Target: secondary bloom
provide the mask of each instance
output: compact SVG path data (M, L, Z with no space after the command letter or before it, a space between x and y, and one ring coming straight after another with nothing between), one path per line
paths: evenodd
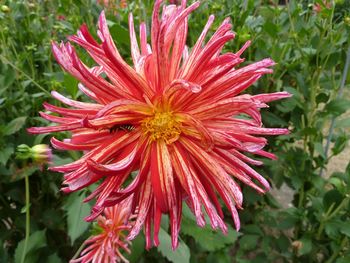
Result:
M99 42L94 39L84 24L69 40L84 48L98 65L91 67L83 63L70 43L52 44L53 53L61 66L80 81L79 89L94 102L81 102L67 98L55 91L51 95L71 108L60 107L45 103L45 110L62 115L52 115L41 112L42 117L59 125L55 126L29 128L32 133L71 131L72 137L63 141L52 138L51 143L57 149L86 151L82 158L70 164L51 168L52 170L64 173L64 192L76 191L97 182L101 183L87 199L97 198L91 214L86 220L94 220L106 206L112 206L133 194L133 212L139 212L128 238L133 239L144 225L147 247L159 244L158 235L162 214L168 214L173 248L177 248L183 200L194 213L199 226L205 225L204 210L208 215L211 226L226 232L227 228L223 220L224 216L219 199L223 201L231 213L237 230L240 226L237 209L242 207L243 198L239 182L244 183L262 194L269 189L269 182L249 166L263 164L249 157L245 153L260 155L274 159L274 155L263 150L268 141L261 136L287 134L289 130L280 128L270 129L262 126L260 109L266 107L266 103L291 96L286 92L254 95L239 95L263 75L272 71L269 67L275 64L270 58L238 68L244 60L241 55L251 42L247 42L237 53L222 53L223 45L234 38L229 19L225 20L205 44L206 37L215 17L211 16L195 44L190 50L186 45L188 26L188 17L199 5L198 1L187 7L185 0L179 5L165 5L160 16L161 0L156 0L154 8L150 35L151 43L147 42L146 24L142 23L139 30L140 47L137 40L132 15L129 16L129 25L133 66L129 66L122 58L116 47L108 30L105 14L101 13L98 25Z
M48 145L44 144L39 144L34 146L30 148L28 145L22 144L18 146L17 145L16 155L18 159L24 159L22 160L31 159L34 163L39 164L44 164L48 163L51 164L52 162L52 151L50 147Z
M119 204L112 207L105 208L102 215L98 216L96 230L97 234L93 235L83 243L88 247L81 252L81 256L77 259L71 260L70 263L86 263L90 262L94 263L100 262L100 263L123 262L129 262L121 253L121 249L129 253L130 253L129 247L130 241L126 240L126 232L130 231L132 224L130 220L131 212L131 197Z

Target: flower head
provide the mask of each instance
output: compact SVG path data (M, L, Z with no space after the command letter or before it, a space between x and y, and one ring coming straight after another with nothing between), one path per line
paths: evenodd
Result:
M52 161L52 151L50 147L48 145L44 144L39 144L34 146L30 148L30 147L24 144L22 144L17 147L17 151L16 154L18 159L23 159L23 160L27 159L31 159L34 163L40 164L51 163Z
M237 229L240 225L237 209L242 207L243 198L239 182L246 184L262 194L269 189L269 182L249 166L263 164L249 157L245 153L254 154L274 159L274 155L263 150L268 141L262 136L287 134L289 130L279 128L271 129L262 126L260 109L267 107L266 103L291 96L286 92L254 95L240 94L265 74L273 72L270 67L275 64L270 58L242 67L238 65L244 61L241 55L251 42L247 42L237 53L221 53L224 45L235 37L229 19L225 20L205 44L206 36L215 18L211 15L195 45L190 50L186 45L189 15L200 5L198 1L187 7L185 0L179 6L173 5L164 6L160 16L161 0L157 0L154 7L149 45L145 23L140 24L140 47L137 40L132 15L129 16L129 25L133 66L129 66L122 58L116 47L108 30L105 14L101 13L98 25L99 42L92 37L85 25L69 40L84 48L97 63L96 67L89 67L80 60L74 48L70 43L52 44L53 53L62 67L80 81L79 88L94 102L82 102L69 99L54 90L51 95L71 108L58 107L47 103L43 104L47 111L58 113L61 117L41 112L42 117L59 125L55 126L29 128L32 133L71 131L72 137L63 141L52 138L51 143L56 149L85 151L85 156L70 164L50 168L64 174L64 192L76 191L102 180L98 187L87 200L97 198L88 220L94 220L106 207L114 205L133 194L133 210L139 212L128 238L133 239L144 225L147 247L159 244L158 235L162 214L169 214L173 248L177 247L184 200L196 217L199 227L205 224L204 211L208 214L211 226L226 232L227 228L223 220L224 215L219 201L220 197L231 213ZM137 172L135 178L130 175L133 171Z
M126 240L126 232L128 232L132 226L129 220L130 219L131 205L131 198L125 200L117 205L111 207L105 208L102 214L97 217L97 222L95 230L96 234L87 239L84 243L87 247L81 253L80 257L77 259L71 260L70 263L78 263L80 262L85 263L92 262L92 263L99 262L105 263L116 262L128 262L128 260L122 255L121 250L123 250L130 254L129 245L130 241Z
M313 11L317 12L315 13L320 13L324 10L327 9L331 9L332 7L332 2L328 1L323 1L320 3L314 3L313 7Z

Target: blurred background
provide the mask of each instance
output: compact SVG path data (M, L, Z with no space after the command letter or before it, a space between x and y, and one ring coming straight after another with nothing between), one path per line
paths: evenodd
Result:
M350 75L349 71L350 55L350 0L327 1L203 0L199 10L190 16L188 46L192 46L198 37L210 14L215 14L214 30L225 17L230 17L237 35L234 41L225 46L225 50L236 51L248 40L252 40L252 45L243 56L248 63L270 57L277 62L273 74L264 77L246 92L254 94L268 92L287 91L295 95L290 99L276 102L262 112L264 124L268 127L288 127L292 131L290 135L269 139L268 150L273 152L280 158L276 161L264 160L264 166L255 168L271 182L274 189L263 197L243 186L245 196L244 210L240 211L242 229L237 233L227 212L226 222L231 226L227 236L213 231L208 227L201 229L197 227L193 217L185 209L181 232L181 244L177 251L172 252L166 226L160 234L161 245L148 251L144 250L144 238L141 234L132 244L132 254L127 256L131 262L240 262L325 262L350 263L350 146ZM47 160L37 160L32 147L39 144L49 144L50 135L31 136L26 131L27 127L48 125L38 115L44 101L59 105L58 101L51 99L50 91L55 90L74 99L84 99L78 89L76 80L62 71L55 61L50 48L51 41L65 41L67 36L74 34L82 23L86 23L95 37L98 14L105 8L111 33L121 53L127 61L131 62L127 18L130 11L134 14L135 24L145 20L149 25L153 1L123 1L63 0L47 1L0 0L0 12L0 262L21 262L26 228L26 199L25 180L29 181L30 217L30 235L24 262L68 262L78 250L82 242L90 235L93 228L82 220L89 212L91 204L81 204L89 189L66 196L59 190L63 175L47 171ZM53 151L53 163L57 165L67 163L79 158L80 153ZM79 52L86 64L93 63L86 53ZM57 134L57 139L63 139L66 134Z

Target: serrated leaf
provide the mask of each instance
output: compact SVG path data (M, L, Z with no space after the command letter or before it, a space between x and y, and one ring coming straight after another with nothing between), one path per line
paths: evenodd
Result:
M64 206L63 207L67 214L68 234L71 240L71 244L73 245L75 240L81 236L87 229L90 225L83 218L90 214L91 206L87 203L83 203L84 195L77 193L72 193L68 198Z
M38 262L37 260L39 256L39 254L34 252L36 252L39 248L45 247L46 243L46 230L40 230L42 231L37 231L30 235L29 238L27 245L26 253L25 258L25 263L32 263ZM15 263L20 263L22 255L24 248L25 239L24 239L19 242L17 247L15 251Z
M234 243L237 239L239 235L232 227L228 226L228 234L226 235L219 231L212 230L208 225L202 228L197 225L196 222L188 218L184 217L182 221L182 226L181 231L185 234L193 237L198 244L206 250L210 251L214 251L219 250L225 247Z
M13 134L21 129L25 123L27 117L19 117L14 119L4 127L3 132L4 135L9 135Z
M169 234L164 230L160 227L159 235L159 239L160 243L157 249L160 253L170 261L174 263L189 263L190 261L190 251L188 247L184 242L180 240L178 248L174 251L172 250L171 245L171 238Z

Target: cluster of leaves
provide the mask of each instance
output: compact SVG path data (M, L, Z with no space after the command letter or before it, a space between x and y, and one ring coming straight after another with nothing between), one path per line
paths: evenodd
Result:
M166 222L162 222L160 234L161 245L148 251L144 251L144 238L140 235L132 244L132 253L129 257L132 262L332 262L342 263L350 261L350 164L330 175L327 168L332 158L344 152L349 139L350 118L344 117L350 107L349 94L349 75L344 70L350 35L350 6L348 1L336 1L329 7L322 1L288 1L287 5L281 1L203 0L199 11L191 16L188 45L192 46L200 33L207 17L213 13L218 17L231 17L237 37L226 49L232 51L237 50L248 39L252 39L252 46L245 53L247 63L269 57L277 62L274 74L265 77L248 92L255 93L280 91L285 90L294 94L293 98L273 104L269 110L263 112L264 123L268 126L291 127L291 135L271 138L269 146L279 157L279 161L269 162L260 170L277 188L288 189L292 194L291 204L277 201L272 194L261 196L245 187L245 209L241 211L242 229L239 234L229 226L229 235L213 232L210 227L198 228L191 214L185 210L182 224L180 245L177 251L172 251ZM31 233L24 262L67 262L75 254L83 240L89 236L89 224L83 222L83 217L89 213L90 204L81 204L87 192L75 193L65 197L60 191L61 175L40 169L32 163L15 160L15 147L24 143L30 145L48 143L49 137L44 135L30 136L25 132L25 127L48 124L36 116L42 108L42 102L50 99L49 90L57 90L75 99L81 96L75 80L63 72L54 61L50 48L50 42L63 40L85 22L93 30L102 7L92 0L22 1L1 1L0 19L2 27L0 31L0 229L0 262L20 262L24 247L25 221L25 202L24 177L29 176L30 190ZM127 20L128 12L133 11L136 20L149 22L153 1L129 1L125 9L107 9L110 30L125 58L130 54ZM54 152L54 164L68 163L80 156L74 152ZM315 13L313 6L318 3L322 9ZM88 56L82 52L85 61L89 62ZM216 19L216 27L223 19Z

